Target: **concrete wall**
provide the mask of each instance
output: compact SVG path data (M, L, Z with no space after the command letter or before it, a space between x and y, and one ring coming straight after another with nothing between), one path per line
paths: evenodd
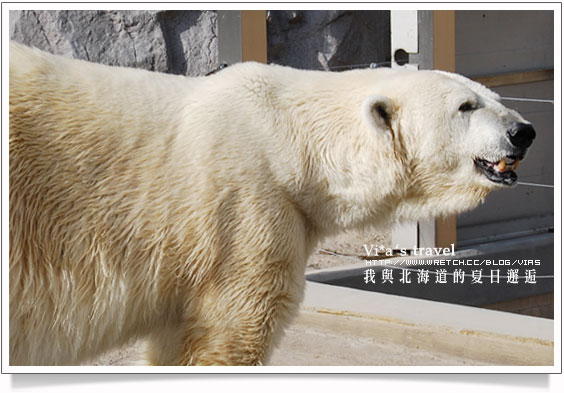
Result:
M554 34L553 11L515 11L505 10L503 11L459 11L455 12L456 44L456 68L458 72L468 76L473 76L496 73L523 71L535 69L552 68L554 64Z

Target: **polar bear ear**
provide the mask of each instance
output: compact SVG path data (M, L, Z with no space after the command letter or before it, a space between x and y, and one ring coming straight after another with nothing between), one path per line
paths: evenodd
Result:
M379 95L374 95L366 98L363 103L362 108L363 119L375 130L387 138L392 139L393 135L392 121L395 113L395 106L389 98Z

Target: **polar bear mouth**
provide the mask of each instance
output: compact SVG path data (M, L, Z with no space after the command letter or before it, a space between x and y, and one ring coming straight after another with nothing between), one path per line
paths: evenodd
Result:
M475 159L474 161L476 168L486 176L490 181L505 185L511 185L515 183L517 179L517 175L515 171L519 165L520 159L516 157L508 157L503 158L496 162L488 161L484 159Z

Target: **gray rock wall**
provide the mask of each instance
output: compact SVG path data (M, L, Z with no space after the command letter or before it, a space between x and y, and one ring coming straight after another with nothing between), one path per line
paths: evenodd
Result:
M127 66L157 71L194 76L202 75L218 67L217 31L217 12L213 11L10 11L10 37L16 41L54 53L111 65ZM340 70L351 64L384 63L390 61L390 27L388 11L267 11L268 48L268 62L308 69L321 69L318 52L324 55L330 67Z
M13 40L54 53L105 64L141 68L149 70L194 76L205 74L217 67L217 15L215 11L10 11L10 36Z
M390 61L390 11L334 11L268 11L268 62L280 64L306 69L320 69L321 65L318 59L318 52L322 53L327 60L329 67L338 70L346 69L352 64L385 63Z

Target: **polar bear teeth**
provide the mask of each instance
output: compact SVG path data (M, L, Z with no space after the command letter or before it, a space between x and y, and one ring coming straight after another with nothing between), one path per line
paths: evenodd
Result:
M475 165L478 170L490 180L495 183L503 184L508 186L514 184L517 179L517 175L514 171L517 167L519 163L519 158L515 157L505 157L496 162L488 161L487 160L478 158L474 160Z
M512 171L516 170L519 164L520 160L518 159L514 159L507 157L508 158L503 158L496 164L497 168L496 169L501 173L505 172L507 170Z
M509 157L505 157L495 163L489 162L487 162L488 166L491 167L500 173L504 173L507 169L507 171L512 171L516 170L520 162L520 160L518 159L514 159Z
M505 170L507 165L505 159L502 158L497 164L495 167L495 168L498 172L503 173Z

